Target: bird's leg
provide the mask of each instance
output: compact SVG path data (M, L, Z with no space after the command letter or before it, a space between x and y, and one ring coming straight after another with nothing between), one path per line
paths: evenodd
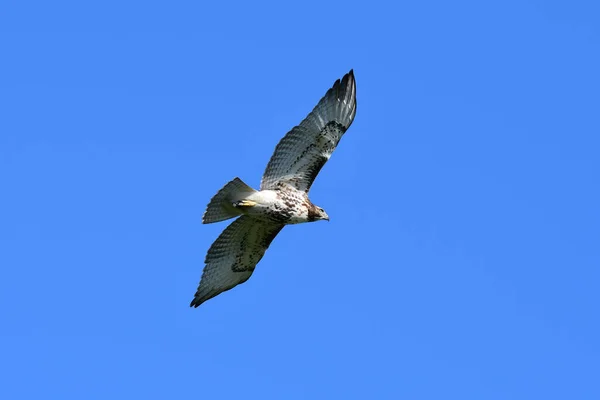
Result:
M233 205L236 208L245 208L254 207L257 203L253 201L249 200L239 200L241 201L234 202Z

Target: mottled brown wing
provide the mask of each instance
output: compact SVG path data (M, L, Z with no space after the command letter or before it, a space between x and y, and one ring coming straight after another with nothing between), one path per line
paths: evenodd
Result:
M204 269L199 286L190 306L197 307L207 300L248 280L256 266L275 237L284 225L263 221L247 216L241 216L227 227L210 247L206 256Z
M301 123L286 134L278 144L267 166L261 182L261 190L277 188L279 183L287 183L299 190L308 192L314 180L335 149L343 135L353 122L356 112L356 88L354 76L352 70L341 79L337 80L313 110Z

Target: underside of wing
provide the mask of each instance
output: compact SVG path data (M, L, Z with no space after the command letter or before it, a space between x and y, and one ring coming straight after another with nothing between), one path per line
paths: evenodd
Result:
M190 306L197 307L207 300L244 282L249 279L256 265L260 260L272 241L284 225L276 224L260 220L247 216L241 216L227 227L210 247L206 256L205 265L199 286Z
M297 126L287 133L277 146L267 166L261 182L261 190L268 189L276 189L280 183L290 184L297 189L308 192L314 180L335 149L343 135L353 122L356 112L356 88L353 71L352 70L341 79L337 80L309 115Z

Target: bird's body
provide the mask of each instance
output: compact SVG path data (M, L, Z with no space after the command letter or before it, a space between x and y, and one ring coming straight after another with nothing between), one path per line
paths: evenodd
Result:
M226 228L209 249L205 261L206 265L197 292L190 305L196 307L205 301L247 280L275 237L285 225L324 220L329 220L327 213L309 200L308 193L315 178L334 150L345 132L353 122L356 111L356 89L353 72L350 71L329 90L309 115L297 126L287 133L277 146L262 178L260 190L252 189L237 177L226 184L211 200L203 217L203 223L212 223L240 216Z
M328 217L320 218L319 207L312 204L306 193L298 190L288 185L282 185L282 187L274 190L268 189L255 192L233 204L234 207L240 210L242 214L250 216L259 220L264 220L270 222L286 224L294 224L314 221L318 219L328 219Z

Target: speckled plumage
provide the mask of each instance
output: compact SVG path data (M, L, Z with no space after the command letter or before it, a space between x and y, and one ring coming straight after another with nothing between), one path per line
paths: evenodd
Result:
M255 190L236 178L223 187L211 200L203 217L203 223L212 223L242 215L225 229L209 249L205 261L205 267L196 293L190 305L196 308L207 300L248 280L256 266L275 237L285 225L329 219L324 210L312 204L308 197L308 193L314 180L335 149L343 135L353 122L356 112L356 86L352 70L341 79L337 80L313 110L303 121L284 136L278 144L267 166L261 182L260 191Z

